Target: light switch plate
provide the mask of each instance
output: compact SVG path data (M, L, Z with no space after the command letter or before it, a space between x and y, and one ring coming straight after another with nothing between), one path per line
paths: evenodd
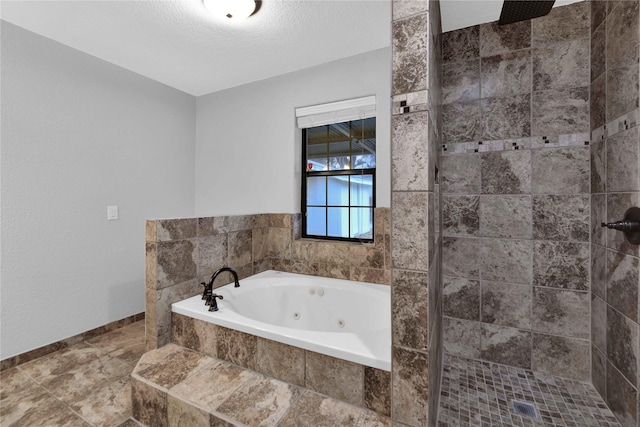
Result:
M117 220L118 218L118 207L117 205L115 206L107 206L107 219L110 220Z

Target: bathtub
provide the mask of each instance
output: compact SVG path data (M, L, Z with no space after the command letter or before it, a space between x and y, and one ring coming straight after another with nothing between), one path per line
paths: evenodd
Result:
M200 295L172 304L172 312L228 328L352 362L388 371L391 366L391 336L390 291L388 286L368 283L311 276L269 270L241 280L239 288L234 288L233 283L213 290L224 298L218 301L219 312L209 312Z

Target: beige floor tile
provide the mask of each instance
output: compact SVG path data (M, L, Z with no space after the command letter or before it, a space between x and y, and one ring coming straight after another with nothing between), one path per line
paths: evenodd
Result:
M71 408L94 426L116 426L132 416L130 378L127 376L103 385L90 392L86 397L74 403L70 404Z

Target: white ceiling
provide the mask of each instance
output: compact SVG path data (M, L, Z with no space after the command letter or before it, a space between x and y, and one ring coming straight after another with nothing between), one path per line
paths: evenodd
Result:
M64 1L0 0L0 18L16 25L193 95L197 96L351 56L390 45L391 2L387 0L264 0L258 13L246 20L236 23L221 21L208 14L200 0L117 0L105 1L83 0ZM441 0L443 31L498 20L503 0Z

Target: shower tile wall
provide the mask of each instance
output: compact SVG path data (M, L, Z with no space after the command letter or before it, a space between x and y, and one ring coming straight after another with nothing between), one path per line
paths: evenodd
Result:
M590 379L590 248L589 65L590 3L583 2L556 8L545 17L499 27L495 22L443 33L443 130L441 175L443 238L444 350L449 354L484 360L585 381Z
M435 179L439 168L440 100L440 13L438 1L395 0L393 4L392 40L393 56L392 80L393 102L391 133L392 182L391 247L392 285L392 418L394 425L405 426L435 425L438 404L441 367L441 319L439 215L439 187Z
M591 210L592 222L591 271L592 279L591 300L592 382L623 426L635 427L640 425L638 413L638 387L640 383L639 313L640 253L638 246L633 246L624 241L622 233L600 228L600 223L621 220L627 208L640 205L640 141L638 124L640 119L639 102L639 5L636 1L628 1L591 3L591 162Z

